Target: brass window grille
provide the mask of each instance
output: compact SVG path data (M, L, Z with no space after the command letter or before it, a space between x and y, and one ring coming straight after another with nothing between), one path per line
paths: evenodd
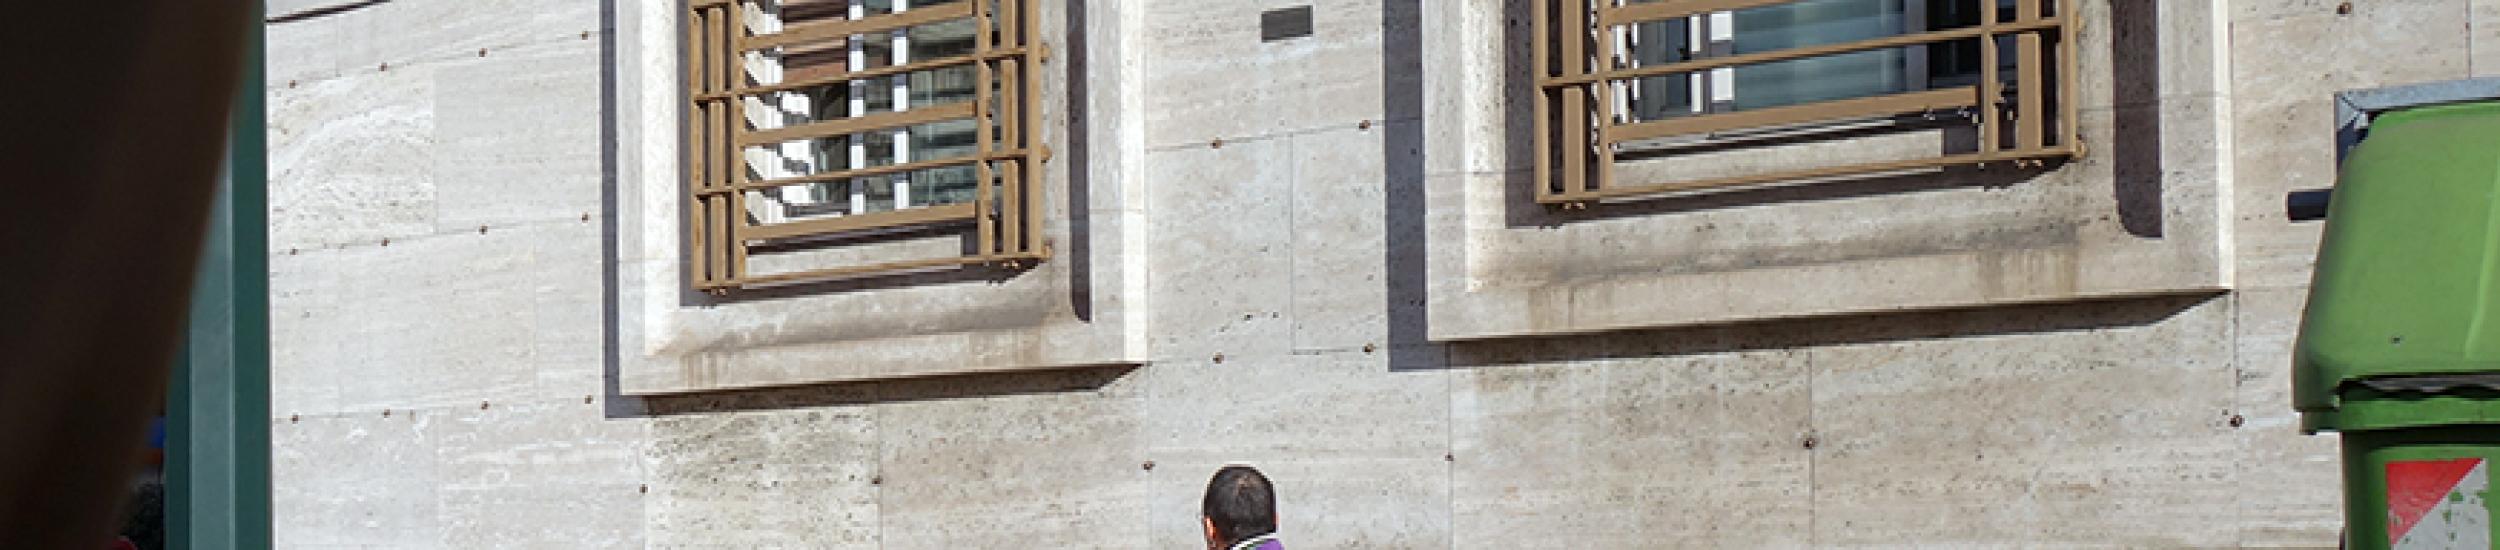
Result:
M1532 41L1536 94L1533 104L1536 201L1573 209L1596 202L1749 186L1794 184L2000 162L2029 167L2084 154L2076 125L2075 17L2070 0L1535 0ZM1675 158L1674 147L1654 147L1658 143L1705 142L1724 136L1767 135L1814 135L1813 129L1881 119L1934 121L1940 118L1976 126L1973 146L1943 150L1938 156L1780 170L1762 173L1675 181L1618 181L1614 174L1625 153L1640 149L1644 158ZM1916 51L1906 70L1915 82L1878 93L1817 97L1755 108L1732 108L1730 83L1741 71L1770 65L1788 73L1806 72L1803 79L1848 77L1797 70L1836 58ZM1920 21L1881 33L1822 40L1789 40L1775 47L1727 48L1729 36L1749 31L1734 23L1744 16L1794 16L1747 10L1870 9L1850 2L1872 5L1888 1ZM1633 105L1624 96L1644 91L1691 100L1690 111ZM1638 59L1627 42L1644 38L1679 41L1648 59ZM1928 78L1946 71L1929 63L1962 65L1972 73L1955 78ZM1918 25L1956 14L1964 20Z
M686 0L684 16L686 194L691 287L716 294L744 288L981 265L1021 268L1045 259L1041 164L1048 159L1040 110L1041 69L1049 51L1039 36L1037 0ZM749 256L899 235L969 230L970 250L942 257L878 258L864 263L751 274Z

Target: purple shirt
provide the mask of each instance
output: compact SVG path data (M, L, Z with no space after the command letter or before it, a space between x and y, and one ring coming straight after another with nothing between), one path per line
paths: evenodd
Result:
M1238 542L1231 548L1235 550L1283 550L1280 540L1274 534L1268 534L1255 537Z

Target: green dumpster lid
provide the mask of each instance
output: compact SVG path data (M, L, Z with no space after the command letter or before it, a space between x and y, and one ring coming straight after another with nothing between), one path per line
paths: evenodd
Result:
M2500 320L2490 319L2500 311L2500 103L2476 103L2416 108L2388 113L2372 122L2370 134L2347 158L2330 209L2309 299L2294 353L2294 400L2306 431L2485 422L2482 415L2443 414L2441 407L2409 407L2417 413L2389 415L2390 396L2455 398L2462 387L2485 391L2500 385ZM2351 415L2345 400L2374 400L2366 417Z

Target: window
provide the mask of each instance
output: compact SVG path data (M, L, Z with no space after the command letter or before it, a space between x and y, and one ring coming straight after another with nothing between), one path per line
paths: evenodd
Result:
M1037 37L1037 7L1026 0L688 0L685 22L687 193L692 286L716 293L769 285L986 264L1019 267L1047 258L1048 248L1040 233L1042 163L1050 154L1041 137L1039 65L1048 53ZM959 253L936 257L882 257L883 249L863 250L869 260L751 274L751 257L842 248L882 239L932 235L969 233Z
M2074 127L2073 26L2062 0L1539 0L1536 10L1536 177L1539 202L1577 207L1595 201L1750 185L1781 184L1995 162L2030 164L2081 154ZM1933 157L1797 169L1686 181L1612 181L1617 161L1673 157L1682 152L1729 150L1877 132L1950 129L1976 130L1966 144Z

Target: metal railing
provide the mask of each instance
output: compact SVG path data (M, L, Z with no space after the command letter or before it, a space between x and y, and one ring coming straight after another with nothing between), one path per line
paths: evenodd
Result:
M685 4L686 192L691 287L720 294L734 289L986 264L1018 269L1048 258L1048 245L1042 235L1042 165L1049 157L1040 110L1041 70L1049 51L1039 36L1037 0L957 0L883 14L863 15L859 0L852 0L848 16L761 26L752 24L770 0L687 0ZM889 210L781 221L779 216L757 216L752 203L791 186L847 184L856 189L865 178L905 178L914 173L965 166L974 171L971 201L915 207L900 197ZM856 105L840 118L759 125L747 110L759 97L849 85L856 95L861 81L973 66L973 97L969 100L916 106L898 82L893 111L869 114ZM966 154L923 160L909 159L901 145L890 163L875 166L857 159L835 170L772 177L747 150L806 140L842 139L854 144L854 160L865 135L882 131L908 141L910 128L970 119L976 145ZM937 257L879 259L870 263L761 274L749 273L749 255L771 253L783 245L877 236L952 225L969 226L975 246L965 254ZM967 54L905 60L902 34L913 28L970 19L974 43ZM770 71L770 78L760 78L752 63L765 53L812 49L850 49L850 63L832 70ZM872 68L860 60L865 37L894 34L893 62Z
M1998 162L2043 166L2048 160L2081 156L2083 149L2076 126L2076 24L2072 0L2012 0L2010 11L1997 0L1954 0L1952 8L1978 11L1976 24L1890 34L1868 39L1740 53L1697 54L1672 62L1626 66L1618 30L1632 25L1723 16L1745 10L1803 3L1799 0L1660 0L1635 4L1620 0L1535 0L1533 37L1535 81L1534 130L1536 201L1576 209L1593 202L1747 186L1787 184ZM1707 107L1691 115L1634 121L1619 113L1619 86L1640 79L1729 72L1744 67L1870 52L1940 46L1959 42L1978 45L1977 83L1735 111ZM1940 156L1804 168L1680 181L1616 181L1617 155L1638 142L1800 127L1939 113L1958 114L1977 127L1976 145L1965 151L1946 150Z

